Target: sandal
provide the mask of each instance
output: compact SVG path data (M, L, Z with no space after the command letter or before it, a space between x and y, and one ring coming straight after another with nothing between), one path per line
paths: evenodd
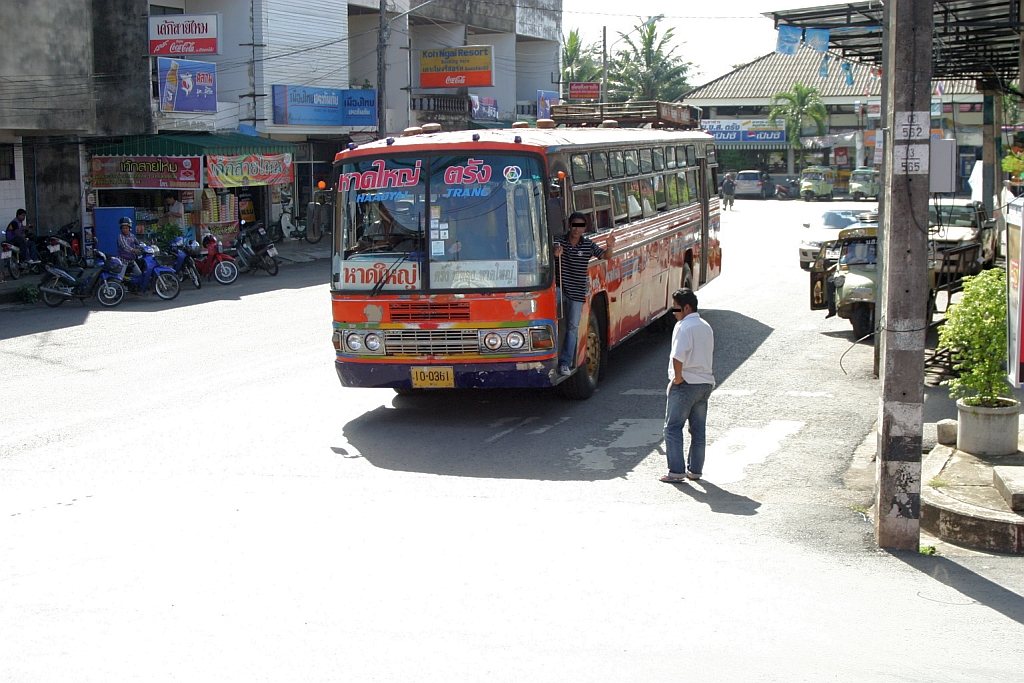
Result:
M687 480L685 475L677 475L670 472L670 473L661 477L659 481L666 483L683 483Z

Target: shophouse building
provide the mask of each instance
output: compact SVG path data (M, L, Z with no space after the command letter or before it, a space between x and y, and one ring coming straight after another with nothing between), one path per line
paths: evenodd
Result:
M794 55L769 53L687 93L681 101L702 108L703 126L716 137L720 161L729 170L760 169L775 174L796 174L798 154L782 125L770 123L771 99L777 93L792 90L794 81L817 89L828 114L825 135L820 135L813 123L801 131L807 165L822 164L836 166L841 178L858 165L872 165L882 157L875 155L877 131L881 126L881 72L866 65L845 61L832 55L826 61L823 54L806 47ZM972 81L942 81L933 83L931 136L957 140L959 185L961 190L982 150L983 97Z

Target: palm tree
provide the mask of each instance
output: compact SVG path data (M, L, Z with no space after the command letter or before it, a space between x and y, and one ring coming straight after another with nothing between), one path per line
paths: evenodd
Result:
M592 82L600 80L601 67L598 58L600 47L596 44L584 45L578 29L572 29L564 40L562 48L562 82L566 91L562 94L566 99L568 95L567 88L569 82Z
M620 40L625 41L626 47L618 51L609 67L609 101L653 100L674 101L683 95L690 87L687 80L692 64L676 54L677 47L670 46L675 34L670 27L659 37L655 18L651 18L626 33L619 32Z
M774 125L780 121L784 122L787 136L793 148L800 152L800 169L804 164L804 148L800 138L800 134L805 122L814 122L818 135L824 135L827 130L828 113L817 89L812 86L806 86L799 82L794 82L792 90L778 92L772 96L770 103L772 107L769 114L769 121Z

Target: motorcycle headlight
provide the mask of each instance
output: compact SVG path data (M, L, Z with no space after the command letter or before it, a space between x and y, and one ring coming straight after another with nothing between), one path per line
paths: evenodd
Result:
M512 349L517 350L523 348L525 341L525 337L519 332L510 332L506 338L507 345Z
M501 336L496 333L492 332L484 335L484 344L487 349L491 351L495 351L499 349L502 344Z
M350 334L346 339L346 343L349 348L354 351L358 351L362 349L363 343L361 337L357 334Z
M381 349L381 341L380 337L376 334L371 333L366 336L364 341L367 349L375 352Z

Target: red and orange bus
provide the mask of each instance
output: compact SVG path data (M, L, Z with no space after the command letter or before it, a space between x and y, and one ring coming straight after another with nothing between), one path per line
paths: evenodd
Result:
M337 372L344 387L392 387L399 393L438 387L475 388L561 386L567 396L584 399L593 393L608 351L648 325L670 321L671 293L682 285L697 289L722 272L714 139L703 132L613 128L538 128L424 133L381 140L344 151L336 156L337 192L331 285ZM576 372L566 378L558 374L557 354L564 327L556 300L552 238L565 230L564 218L573 210L589 214L593 240L601 247L613 232L617 243L609 261L592 260L588 271L590 298L581 318Z

